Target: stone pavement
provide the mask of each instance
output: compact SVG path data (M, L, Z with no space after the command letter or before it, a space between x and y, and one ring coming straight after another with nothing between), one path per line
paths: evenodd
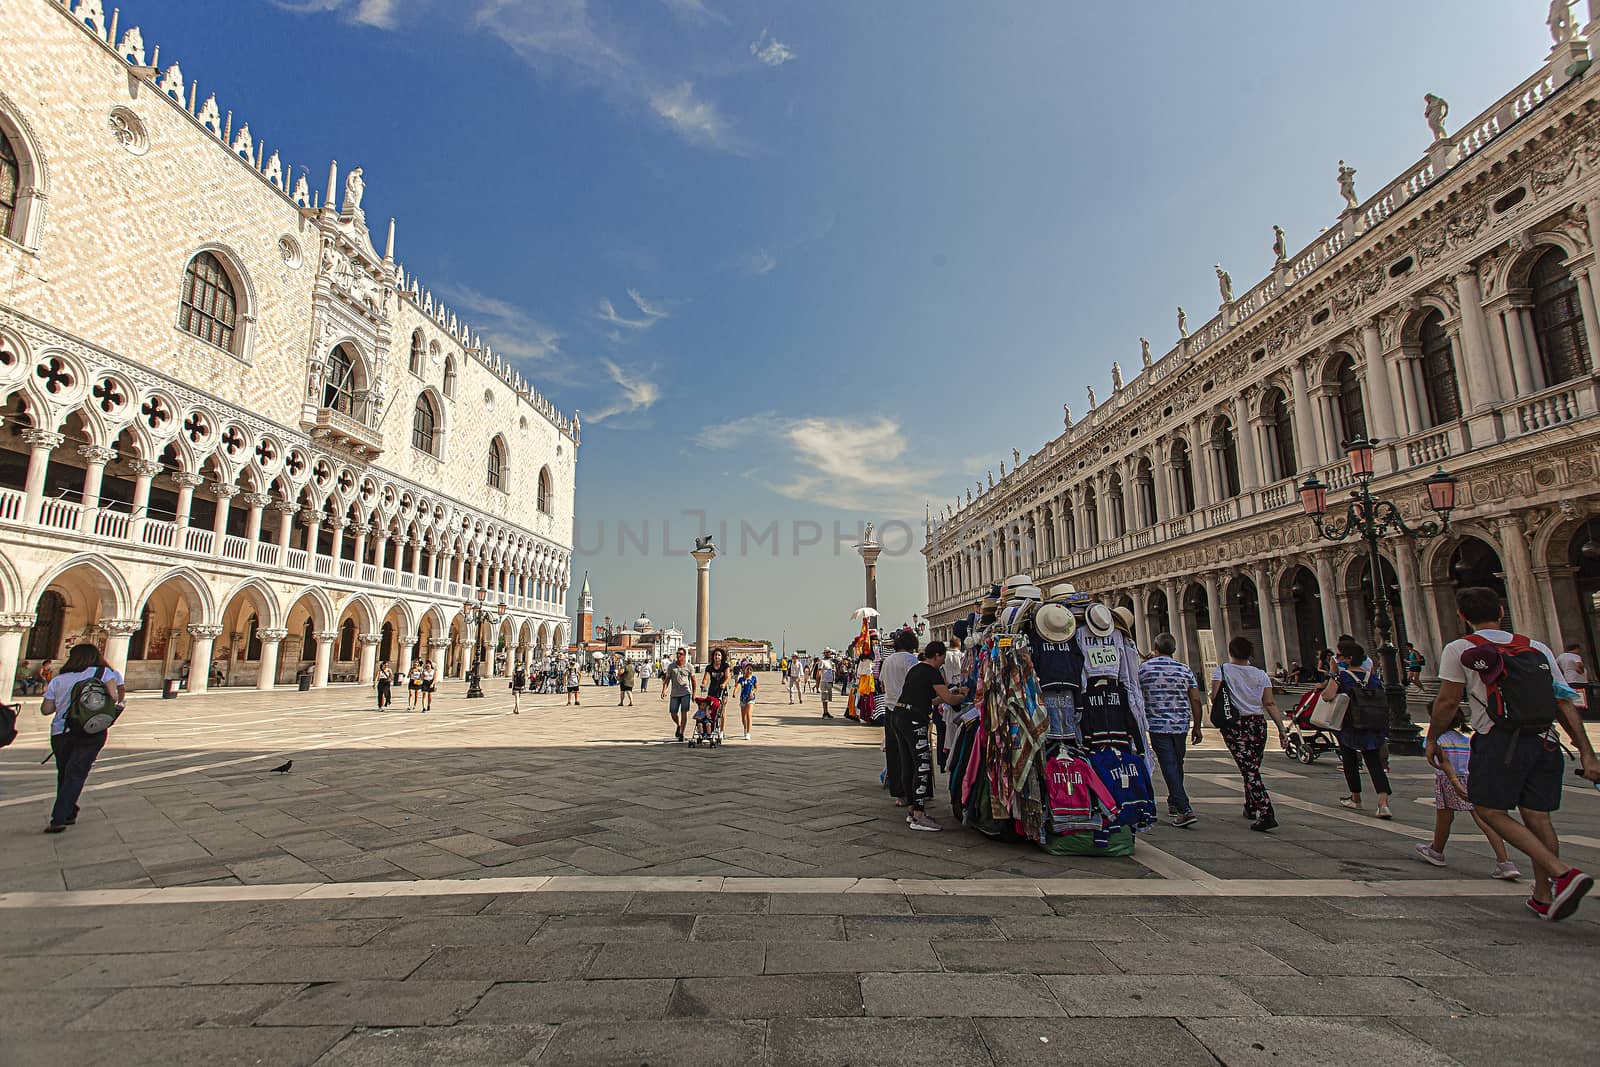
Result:
M1269 838L1246 831L1225 753L1205 746L1190 761L1202 821L1194 831L1153 830L1130 859L1061 859L961 832L910 834L877 786L878 751L871 730L815 719L817 704L758 706L756 740L707 751L665 743L668 718L654 693L619 711L614 690L585 690L581 709L537 697L513 717L503 691L468 703L451 682L432 714L373 711L366 689L134 701L97 767L78 827L42 836L51 782L40 719L0 759L0 1051L4 1064L77 1063L1002 1064L1102 1063L1127 1053L1173 1063L1348 1063L1366 1055L1425 1063L1590 1060L1600 898L1559 926L1523 914L1517 889L1487 880L1489 850L1464 822L1440 871L1408 855L1431 821L1431 772L1418 760L1395 760L1397 820L1387 824L1340 809L1337 765L1268 759L1283 828ZM1600 867L1600 793L1572 788L1557 821L1576 863ZM290 775L265 771L292 756Z

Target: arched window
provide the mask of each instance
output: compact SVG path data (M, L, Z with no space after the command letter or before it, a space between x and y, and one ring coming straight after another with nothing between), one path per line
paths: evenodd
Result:
M1230 421L1222 418L1213 426L1212 443L1217 453L1222 483L1221 488L1223 497L1233 497L1239 495L1241 489L1237 439Z
M315 632L313 620L309 615L305 620L302 632L302 646L301 655L303 660L310 660L315 658Z
M260 661L262 653L262 642L259 630L259 616L253 613L249 617L244 654L244 660L253 662Z
M552 492L551 475L547 467L540 470L537 488L537 508L542 513L550 515L553 503L551 497Z
M139 629L130 636L127 657L129 661L145 660L151 619L150 607L148 603L141 609Z
M1592 363L1583 329L1581 307L1576 284L1564 261L1561 249L1550 248L1533 266L1530 276L1534 305L1534 320L1540 358L1546 384L1554 385L1588 374Z
M1095 491L1091 485L1084 489L1085 539L1088 548L1098 544L1099 538L1098 515L1098 507Z
M36 605L35 622L29 631L24 658L31 659L55 658L59 656L65 618L66 604L63 595L52 589L44 592L39 598Z
M487 469L487 485L497 489L507 489L505 468L506 458L504 441L497 436L491 440L488 452Z
M1461 411L1456 371L1450 339L1444 328L1444 315L1435 309L1425 317L1419 327L1419 339L1422 357L1422 367L1428 404L1429 425L1434 426L1459 419Z
M422 332L418 330L413 333L411 341L409 360L409 369L412 374L420 377L423 373L425 362L425 350Z
M1341 443L1367 437L1367 431L1361 386L1354 359L1347 355L1340 360L1334 377Z
M337 660L347 662L355 659L356 622L352 619L347 619L340 625L340 633Z
M192 258L186 268L180 310L180 325L183 330L213 345L232 351L234 342L237 305L234 284L218 257L209 252L202 252Z
M455 395L457 374L453 355L445 357L443 376L443 392L446 399L454 399Z
M437 450L437 427L438 417L431 397L425 392L417 397L413 418L413 446L436 459L439 454Z
M1194 510L1195 500L1193 477L1188 446L1184 440L1180 439L1173 444L1170 464L1173 476L1174 506L1175 514L1185 514Z
M326 365L324 379L323 406L353 416L355 404L355 361L347 345L340 344L330 354Z
M1137 512L1141 527L1153 526L1159 519L1153 468L1149 459L1141 459L1136 472L1135 486L1138 503Z
M1294 434L1290 409L1281 390L1273 389L1267 395L1263 407L1267 431L1271 438L1271 454L1275 467L1274 477L1278 479L1296 476L1297 469Z
M1127 531L1125 504L1121 475L1114 472L1108 482L1108 505L1110 509L1111 533L1113 537L1123 536Z
M1069 499L1063 502L1062 525L1065 554L1075 553L1077 549L1077 532L1075 526L1076 517L1072 503Z
M17 201L20 183L20 165L14 149L4 132L0 130L0 236L15 238L13 227L17 212Z

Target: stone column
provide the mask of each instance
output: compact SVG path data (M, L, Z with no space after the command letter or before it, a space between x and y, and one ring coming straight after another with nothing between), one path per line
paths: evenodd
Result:
M1495 519L1495 527L1502 547L1501 560L1504 570L1504 578L1516 628L1524 632L1540 623L1543 618L1534 586L1532 557L1521 517L1517 515L1506 515Z
M333 645L338 635L336 630L314 632L313 636L316 644L312 686L316 688L327 688L332 657Z
M864 563L866 607L877 608L876 565L881 552L881 545L877 542L869 524L863 541L855 547ZM699 580L701 589L707 588L706 565L700 568L702 576ZM705 663L704 657L697 662ZM705 564L709 566L709 556ZM700 555L696 554L697 561Z
M312 561L317 553L318 543L324 518L324 514L320 508L309 508L300 512L299 517L302 524L306 529L306 551L308 555L308 568L315 569Z
M1579 271L1578 288L1586 341L1591 354L1600 353L1600 311L1598 311L1594 294L1594 281L1595 265L1592 263Z
M101 619L98 623L100 630L107 635L104 656L109 666L120 674L126 676L130 640L131 636L140 629L141 623L140 619Z
M1396 575L1401 597L1400 609L1407 639L1423 651L1427 662L1424 670L1428 678L1437 677L1436 662L1440 646L1433 645L1423 612L1425 595L1418 580L1418 560L1415 542L1411 538L1402 536L1393 539L1390 543L1395 553Z
M1396 409L1402 404L1400 395L1388 388L1389 376L1385 371L1386 365L1382 350L1381 337L1376 319L1371 317L1361 325L1361 331L1365 368L1364 376L1369 404L1371 436L1385 443L1392 443L1397 435L1397 424L1403 420L1403 414Z
M1521 319L1522 308L1507 305L1497 319L1498 328L1502 330L1507 343L1514 383L1513 390L1516 396L1526 395L1538 391L1539 385Z
M1257 562L1250 567L1250 577L1255 586L1261 619L1262 652L1264 668L1271 672L1279 662L1287 667L1282 630L1272 589L1269 584L1268 570L1265 563Z
M213 528L213 539L212 554L217 557L223 556L223 543L226 535L232 500L240 491L239 486L223 483L215 483L209 489L217 498Z
M1584 203L1584 210L1591 247L1600 248L1600 198L1593 198ZM1600 305L1600 271L1591 268L1585 272L1586 279L1591 291L1591 298ZM1591 347L1591 356L1600 353L1600 348Z
M365 523L360 523L352 525L352 531L354 535L353 558L357 568L356 576L359 580L361 573L360 568L365 565L366 547L369 532L371 528Z
M261 641L261 651L256 688L260 691L269 691L274 688L278 671L281 642L289 634L286 628L258 629L258 636Z
M1207 415L1198 415L1192 421L1192 443L1189 456L1195 502L1195 510L1200 511L1218 500L1213 494L1211 481L1210 438Z
M17 612L0 615L0 679L10 680L15 678L20 656L22 635L35 624L36 616L30 612ZM9 701L13 682L8 680L5 684L5 700Z
M1156 444L1152 462L1152 479L1156 495L1157 513L1157 524L1174 518L1172 503L1171 471L1166 459L1170 442L1164 438Z
M715 548L709 545L692 553L697 569L696 592L696 665L701 666L708 662L709 650L709 565L717 554ZM875 562L877 557L875 552L868 564L868 597L875 597ZM870 542L863 542L858 551L866 547ZM867 562L867 554L863 552L863 561Z
M1425 427L1426 421L1423 410L1424 383L1419 358L1402 354L1396 361L1402 385L1397 395L1402 403L1408 434L1420 433Z
M287 553L290 547L294 515L299 506L292 500L281 500L275 502L271 505L273 509L279 512L279 523L276 540L279 548L278 566L287 566Z
M377 647L381 640L381 633L358 634L359 650L358 673L358 682L365 684L372 684L375 675Z
M1325 385L1318 387L1316 395L1322 454L1327 457L1327 462L1333 462L1343 455L1343 444L1338 417L1335 410L1335 398L1332 389Z
M1291 415L1298 462L1298 471L1301 476L1307 476L1324 462L1317 451L1317 436L1311 416L1315 402L1309 391L1304 363L1297 359L1290 363L1292 389L1294 393Z
M1226 662L1228 658L1227 646L1229 638L1226 605L1219 576L1216 572L1207 572L1199 576L1206 593L1212 634L1216 649L1217 663Z
M248 543L247 562L253 566L257 561L257 546L260 540L260 528L263 509L271 502L271 497L264 493L244 493L241 499L249 506L246 522L246 535Z
M1324 631L1323 647L1331 648L1342 631L1342 625L1338 616L1337 599L1340 593L1336 586L1332 555L1326 551L1313 554L1313 567L1319 587L1321 612Z
M78 519L78 530L91 534L94 529L95 514L98 508L105 466L117 456L113 449L96 445L86 445L78 447L77 452L86 462L82 493L81 508Z
M186 630L191 637L189 664L189 675L187 691L192 694L200 694L208 691L214 641L224 631L221 625L189 625Z
M446 651L451 641L447 638L431 638L428 645L437 680L442 680L445 676L445 661Z
M1466 375L1476 410L1482 411L1500 402L1501 398L1489 354L1488 333L1482 306L1481 291L1476 270L1469 266L1455 275L1454 279L1461 308L1461 336Z
M175 486L177 492L175 508L174 522L180 529L187 528L190 524L194 489L204 483L204 478L200 475L186 472L177 471L170 473L169 478ZM182 547L181 538L177 546Z
M343 560L344 544L344 537L343 530L347 524L346 520L342 514L335 514L327 517L326 524L330 532L330 557L332 561L331 577L339 578L339 563Z
M37 525L40 520L46 477L52 451L65 441L65 436L58 432L46 430L26 430L20 436L29 448L29 459L25 485L25 499L21 519L25 525Z
M143 530L149 518L149 501L153 479L163 468L159 462L140 460L134 460L129 465L135 476L135 482L132 500L129 539L135 541L142 540Z
M1259 489L1262 483L1262 468L1259 462L1252 422L1249 417L1249 403L1246 396L1241 393L1235 395L1233 402L1234 418L1233 422L1235 438L1238 443L1242 494L1249 494Z
M400 634L397 630L395 634L396 650L396 665L394 673L394 677L397 681L405 676L409 670L412 660L412 650L415 639L414 635Z

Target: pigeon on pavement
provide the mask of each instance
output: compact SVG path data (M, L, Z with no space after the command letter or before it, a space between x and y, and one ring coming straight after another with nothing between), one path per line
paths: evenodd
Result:
M291 759L278 766L271 769L271 773L286 773L290 771L293 765L293 760Z

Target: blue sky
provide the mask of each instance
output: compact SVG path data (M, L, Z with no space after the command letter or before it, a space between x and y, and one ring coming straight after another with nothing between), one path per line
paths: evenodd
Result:
M948 503L1018 447L1025 456L1060 431L1063 402L1083 413L1087 383L1106 394L1112 360L1137 369L1140 334L1160 353L1175 339L1174 306L1203 323L1217 304L1213 262L1225 264L1243 293L1270 267L1273 223L1299 248L1337 217L1336 161L1349 160L1365 197L1425 151L1424 92L1449 100L1452 132L1535 69L1550 46L1538 0L1347 0L1343 3L734 2L707 0L128 0L121 14L253 130L320 181L330 157L365 168L368 216L398 218L398 257L564 407L584 412L578 498L578 570L589 569L600 613L693 627L693 562L681 554L701 523L721 534L725 556L713 565L713 629L812 646L843 641L863 593L853 534L870 518L892 534L880 571L880 603L895 622L924 607L923 562L892 524Z

